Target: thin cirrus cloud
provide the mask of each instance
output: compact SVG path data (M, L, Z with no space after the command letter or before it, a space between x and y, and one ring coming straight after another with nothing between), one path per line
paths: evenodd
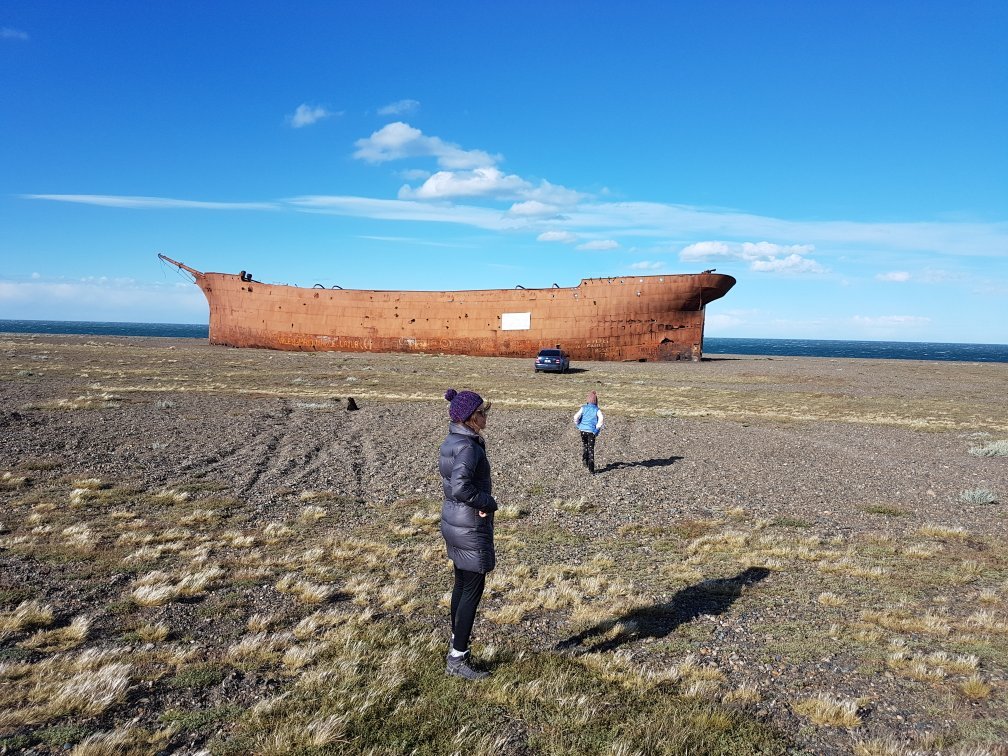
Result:
M384 106L378 109L378 114L384 116L400 116L416 112L420 107L420 102L413 99L403 99Z
M204 201L153 197L82 194L29 194L20 196L25 199L47 200L125 209L195 209L218 210L270 210L277 209L279 205L273 202L232 202Z
M311 106L307 104L302 104L297 107L294 113L288 116L288 120L293 128L302 128L316 123L335 114L323 107L319 106Z
M660 261L639 261L630 265L630 268L634 270L657 270L663 268L665 264Z
M567 244L573 243L580 239L578 235L569 231L550 230L540 233L537 237L537 241L550 242L559 242Z
M892 272L881 273L875 276L877 280L889 282L904 282L909 281L911 277L909 272L903 271L890 271Z
M607 239L605 240L595 240L584 243L577 246L575 249L589 251L606 251L618 248L620 245L614 240Z
M51 194L25 195L29 199L69 202L134 209L288 210L363 218L458 224L487 230L531 233L541 242L582 243L582 249L615 249L628 239L649 239L664 247L676 239L682 261L725 260L745 263L753 270L767 273L820 274L828 270L818 259L858 251L868 254L929 253L943 256L1008 257L1008 222L920 222L796 221L729 210L640 201L607 202L542 179L532 181L498 167L504 157L478 149L469 149L425 133L402 121L395 121L355 142L354 158L378 165L394 161L434 160L435 172L408 163L397 174L406 181L395 199L316 195L257 202L217 202L170 198L83 194ZM306 104L305 122L319 115ZM913 276L914 281L925 282L924 272Z
M871 328L885 328L902 327L900 328L925 326L931 323L931 318L922 316L900 315L891 315L887 316L854 316L851 318L852 322L859 326Z
M151 197L81 194L28 194L22 198L134 209L291 210L375 219L449 223L491 230L522 230L537 234L539 241L574 241L588 234L615 238L626 236L663 240L716 233L722 236L760 236L781 242L703 241L687 245L679 254L682 261L727 259L761 263L756 268L811 272L825 269L808 255L820 246L908 252L925 252L949 256L1008 256L1008 223L879 223L794 221L677 205L585 202L563 208L561 219L467 204L348 196L317 195L256 202L223 202ZM815 245L785 243L795 237L815 241ZM567 190L550 185L544 188L562 194Z
M29 35L25 32L21 30L9 27L2 27L0 30L0 39L8 39L24 41L29 40Z

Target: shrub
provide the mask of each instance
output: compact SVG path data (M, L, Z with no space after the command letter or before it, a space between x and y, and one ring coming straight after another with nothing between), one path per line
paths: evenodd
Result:
M998 501L996 493L988 489L981 488L971 489L961 492L959 498L960 502L965 504L982 505L995 503Z
M984 446L978 447L974 447L969 450L970 455L980 457L992 457L996 456L1003 457L1008 456L1008 439L989 442Z

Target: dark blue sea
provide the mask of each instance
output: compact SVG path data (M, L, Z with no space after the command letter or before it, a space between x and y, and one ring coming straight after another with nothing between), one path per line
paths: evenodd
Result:
M1008 362L1008 344L982 344L784 339L716 338L707 336L704 340L704 355L733 354L773 356L809 356L813 357L897 359L984 362ZM208 338L208 324L184 324L23 320L0 320L0 332L51 334L80 334L118 336Z

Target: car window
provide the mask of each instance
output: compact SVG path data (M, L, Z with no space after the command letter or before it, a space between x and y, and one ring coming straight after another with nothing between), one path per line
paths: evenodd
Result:
M560 357L562 353L558 350L552 349L545 349L540 351L539 356Z

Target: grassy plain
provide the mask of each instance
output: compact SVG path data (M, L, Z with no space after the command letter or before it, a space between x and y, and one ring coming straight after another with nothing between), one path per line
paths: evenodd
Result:
M1008 434L1008 365L724 357L695 364L584 364L568 376L532 375L530 361L429 355L292 354L222 349L183 340L5 336L0 382L0 750L83 754L185 752L235 753L738 754L1001 754L1008 735L1008 554L1002 498L1008 498L1008 459L996 451ZM494 400L489 446L502 510L496 524L501 565L488 582L474 650L493 675L478 686L443 676L448 573L438 533L440 491L434 468L447 386L476 388ZM602 439L602 474L588 480L577 467L569 416L590 388L598 391L611 426ZM345 410L351 395L362 410Z

